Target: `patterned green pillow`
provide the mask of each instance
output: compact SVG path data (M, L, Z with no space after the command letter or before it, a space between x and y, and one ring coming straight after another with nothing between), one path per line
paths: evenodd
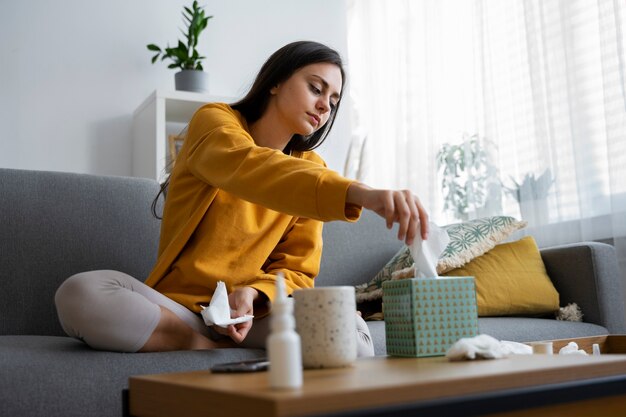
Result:
M473 259L483 254L491 249L497 244L509 237L512 233L526 226L527 222L518 220L507 216L493 216L445 226L441 227L447 231L450 238L450 242L440 257L437 266L437 272L441 274L464 265ZM408 247L404 245L392 258L374 278L367 283L356 286L356 298L358 303L376 300L382 298L382 282L392 279L392 273L411 267L414 263Z

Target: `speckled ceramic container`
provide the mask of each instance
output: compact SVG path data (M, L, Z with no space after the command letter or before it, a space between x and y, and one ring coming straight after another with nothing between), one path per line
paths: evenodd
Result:
M307 368L327 368L348 366L354 362L357 356L356 335L356 308L354 287L348 286L337 286L335 287L323 287L297 290L293 294L295 301L294 313L296 321L296 329L301 338L303 366Z

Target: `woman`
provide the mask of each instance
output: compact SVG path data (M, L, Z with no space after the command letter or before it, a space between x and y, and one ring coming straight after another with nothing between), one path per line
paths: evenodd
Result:
M357 221L362 208L373 210L386 219L389 229L394 221L399 223L398 238L410 244L418 232L427 237L427 215L417 198L407 191L378 190L345 178L327 168L319 156L311 151L323 142L331 128L341 100L345 78L340 56L333 50L319 43L302 41L289 44L274 53L262 67L249 93L240 101L232 105L213 103L200 108L189 123L186 138L168 183L157 263L144 284L125 274L114 271L93 271L72 276L58 289L55 300L61 322L67 334L81 339L94 348L121 351L159 351L183 349L208 349L236 344L247 347L263 347L268 330L266 317L274 297L274 278L278 272L283 272L289 293L298 288L312 287L319 269L322 247L322 222L334 220ZM218 281L226 282L233 316L254 315L255 320L223 328L205 326L198 313L209 303ZM372 355L373 350L366 324L358 317L359 356Z

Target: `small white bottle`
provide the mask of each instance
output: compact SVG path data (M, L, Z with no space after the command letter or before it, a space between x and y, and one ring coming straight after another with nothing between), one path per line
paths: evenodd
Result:
M595 343L593 344L592 345L592 353L594 356L598 356L601 355L601 352L599 344Z
M287 297L285 287L284 276L278 272L276 282L276 296L272 308L270 327L271 331L268 337L266 345L269 362L269 382L271 387L277 389L296 389L301 387L303 382L301 348L300 338L295 329L295 321L293 313L293 299Z

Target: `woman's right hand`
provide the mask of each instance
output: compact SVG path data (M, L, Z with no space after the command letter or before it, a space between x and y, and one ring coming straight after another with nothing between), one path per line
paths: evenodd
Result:
M259 291L251 287L242 287L235 290L228 295L230 307L232 311L230 316L234 318L246 315L254 315L253 305L255 300L259 297ZM216 332L230 337L237 344L243 342L251 328L253 323L252 321L245 322L223 328L219 326L213 326L213 328Z
M349 187L347 192L346 199L347 203L358 205L366 209L372 210L385 219L389 230L396 221L399 225L398 234L398 239L405 241L406 245L411 245L419 232L424 241L428 236L428 215L417 196L413 195L409 190L394 190L374 189L364 184L357 182L353 182Z

